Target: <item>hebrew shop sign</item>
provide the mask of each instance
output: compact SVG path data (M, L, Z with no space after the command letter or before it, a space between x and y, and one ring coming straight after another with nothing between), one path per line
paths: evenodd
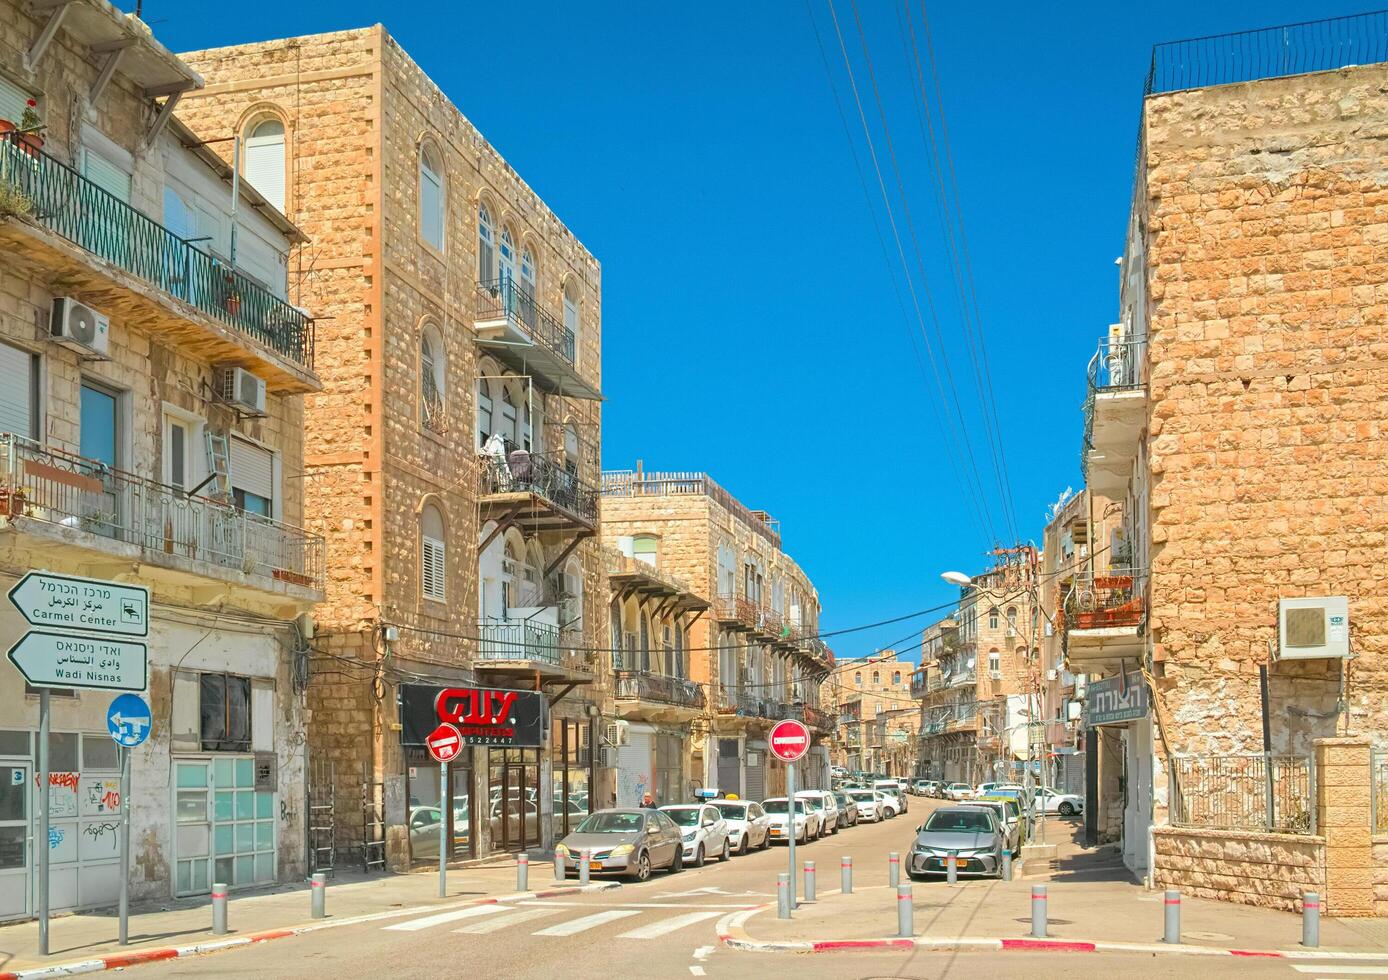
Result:
M430 735L444 722L457 728L464 746L540 747L542 743L544 697L540 692L468 687L441 687L407 684L400 688L399 703L402 745L424 747Z

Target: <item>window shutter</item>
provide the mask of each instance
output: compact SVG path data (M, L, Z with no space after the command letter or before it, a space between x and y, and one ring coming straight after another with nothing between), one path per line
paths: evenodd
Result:
M442 248L443 235L442 220L442 190L439 178L426 164L422 164L420 171L420 225L422 237L435 248Z
M87 147L83 153L84 163L84 176L122 202L129 203L131 192L131 176L116 164Z
M490 282L496 278L495 269L495 258L494 247L490 239L479 237L479 280L483 282Z
M230 445L231 481L233 487L270 500L275 500L273 482L273 453L240 438L232 438Z
M174 671L171 721L171 749L187 751L198 751L201 747L200 702L200 683L198 674L188 671Z
M441 602L446 601L445 580L446 562L445 543L438 539L426 536L422 540L422 590L425 598Z
M6 432L29 438L35 438L33 411L34 358L32 354L6 344L0 344L0 432Z
M0 119L8 120L18 126L22 119L27 100L31 97L29 93L14 85L4 78L0 76Z
M275 687L274 680L270 678L251 678L251 750L258 752L273 752L275 748L273 733L273 727L275 703Z
M280 211L284 209L286 183L285 172L285 139L282 131L271 135L256 135L248 138L245 150L245 177L249 183Z

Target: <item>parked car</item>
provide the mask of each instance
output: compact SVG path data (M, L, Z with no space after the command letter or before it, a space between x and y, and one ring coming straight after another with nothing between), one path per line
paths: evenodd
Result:
M1060 793L1048 788L1037 788L1034 793L1034 808L1039 812L1050 814L1056 813L1062 816L1071 816L1083 812L1083 798L1077 795Z
M895 795L876 790L870 790L878 802L879 810L887 820L901 814L901 803Z
M1009 818L1009 808L1014 813L1018 812L1011 800L986 798L972 801L964 805L987 810L993 813L1003 835L1005 848L1015 854L1019 852L1022 842L1022 820Z
M821 815L812 809L810 802L803 799L797 799L794 804L794 814L790 813L790 802L784 797L765 800L762 805L769 820L770 839L774 841L788 841L793 833L797 843L806 843L820 834Z
M563 860L566 875L577 872L582 849L590 849L590 873L626 875L638 881L648 880L655 868L667 868L672 874L683 869L683 851L680 830L668 815L658 811L635 809L601 809L587 817L556 846L556 856Z
M926 791L929 784L929 780L922 778L915 778L911 782L910 792L916 795L923 796L927 795Z
M870 790L862 789L857 789L846 792L848 797L856 811L858 822L879 822L887 817L879 803L877 794Z
M754 849L763 849L770 844L770 820L758 802L743 800L717 800L711 804L719 811L727 825L729 839L734 850L744 855Z
M998 803L1004 805L1004 818L1007 824L1016 828L1016 848L1028 842L1028 833L1027 812L1022 806L1020 801L1009 795L991 795L981 800L969 801L970 804L983 802Z
M1001 853L1005 845L1005 835L992 811L981 807L963 806L942 808L933 812L920 828L908 858L907 869L912 880L923 880L929 876L947 874L947 857L953 851L957 858L956 870L959 875L990 876L1002 877Z
M971 798L973 794L973 789L969 784L961 782L953 782L948 785L944 792L944 798L953 801L963 801Z
M898 812L905 813L909 808L906 796L897 780L884 778L874 781L873 788L888 794L894 795L899 805Z
M856 826L859 818L857 804L844 792L840 790L832 792L840 814L839 827Z
M661 807L659 812L666 814L681 830L684 862L694 867L702 867L707 857L716 856L721 861L730 860L732 849L727 824L718 809L711 804L691 804L687 805L669 805Z
M973 795L976 798L988 795L994 787L1000 785L998 782L981 782L974 788Z
M821 821L819 835L825 836L837 833L839 826L839 817L837 803L832 793L821 790L807 790L797 792L796 797L807 801L812 809L818 813Z

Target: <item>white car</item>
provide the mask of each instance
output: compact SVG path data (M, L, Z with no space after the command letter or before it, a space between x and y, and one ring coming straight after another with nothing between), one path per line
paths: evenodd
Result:
M770 820L759 803L752 801L719 799L711 804L719 811L726 823L732 848L735 852L745 854L754 849L763 849L770 845Z
M1036 788L1034 795L1034 804L1037 811L1049 814L1054 813L1064 816L1072 816L1083 812L1083 800L1080 796L1072 794L1062 794L1048 788Z
M897 803L898 812L904 813L909 810L907 796L896 779L881 779L873 782L873 789L885 793L894 797Z
M798 798L794 803L793 833L797 843L806 843L820 835L821 821L820 815L814 811L808 801ZM789 841L792 831L789 821L790 802L784 797L765 800L762 806L769 820L770 839L774 841Z
M807 790L797 792L797 799L807 801L813 810L820 815L820 835L824 836L838 833L839 813L837 802L832 793L821 790Z
M952 782L944 789L944 798L957 802L972 799L974 793L973 789L969 784L961 782Z
M875 794L872 790L846 790L848 797L856 804L859 822L879 822L887 817L879 798L881 794Z
M707 857L717 856L722 862L731 859L731 844L727 823L716 807L708 804L687 805L670 805L659 808L680 828L683 844L683 861L686 866L702 867Z
M995 782L984 782L977 785L974 789L973 794L973 798L977 799L990 794L995 787L999 787L1005 785Z
M892 818L901 813L901 804L897 797L892 794L877 790L871 791L877 800L879 811L885 818Z

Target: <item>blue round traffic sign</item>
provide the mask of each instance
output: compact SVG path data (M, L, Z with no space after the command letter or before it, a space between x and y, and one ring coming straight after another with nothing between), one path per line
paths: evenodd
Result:
M133 748L143 743L149 736L152 726L152 714L147 703L136 694L126 693L115 698L109 707L107 719L109 733L119 746Z

